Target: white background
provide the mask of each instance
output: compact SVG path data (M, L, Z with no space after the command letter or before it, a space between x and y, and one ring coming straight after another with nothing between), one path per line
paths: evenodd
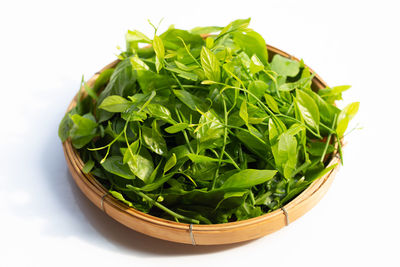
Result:
M1 266L96 266L256 266L337 266L399 266L400 239L399 202L400 193L399 124L400 21L398 1L216 1L147 1L0 1L0 112L1 116L0 151L0 256ZM290 226L264 238L238 245L210 247L195 247L170 243L144 236L122 226L105 215L87 200L75 185L67 169L57 131L58 124L78 88L82 74L87 78L115 58L117 44L124 48L124 35L127 29L136 29L152 35L147 19L155 23L164 18L160 31L174 23L178 28L190 29L195 26L225 25L234 19L252 17L251 27L262 34L268 43L301 58L331 86L349 84L354 87L344 94L344 104L356 101L362 102L353 127L358 123L363 129L352 132L346 139L348 144L344 152L344 164L327 194L315 208Z

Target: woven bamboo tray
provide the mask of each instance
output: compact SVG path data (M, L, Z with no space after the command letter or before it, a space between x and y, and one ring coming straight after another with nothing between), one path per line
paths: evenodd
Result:
M153 237L174 242L197 245L209 245L228 244L246 241L258 238L274 232L288 225L303 215L317 204L329 188L339 168L339 164L327 174L315 181L304 191L281 209L272 212L258 217L242 221L221 224L205 225L193 225L166 220L146 214L129 207L107 194L107 190L90 174L85 174L82 170L84 164L76 150L73 147L69 138L63 145L64 152L70 173L78 186L88 199L109 216L124 225L134 230ZM277 54L298 61L298 59L274 47L267 45L270 56ZM118 64L119 59L106 66L98 72L87 82L89 86L93 86L95 81L101 72L107 69L114 67ZM328 85L316 74L312 84L313 90L318 90ZM329 167L341 161L338 158L333 156L329 163ZM76 96L68 107L68 111L76 105Z

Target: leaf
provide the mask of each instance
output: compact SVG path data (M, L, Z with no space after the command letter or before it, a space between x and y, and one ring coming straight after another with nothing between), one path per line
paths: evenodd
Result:
M205 112L201 117L199 121L199 127L196 131L196 138L200 141L198 142L203 143L211 141L218 139L224 135L224 127L215 115L210 112Z
M320 116L321 121L327 125L332 125L336 114L336 116L338 116L341 110L325 101L323 98L313 91L309 90L311 91L307 91L307 92L313 99L317 105L319 110Z
M134 179L136 178L129 168L126 164L123 164L123 158L120 156L112 156L110 157L109 157L101 164L105 170L120 177L127 179Z
M243 120L246 124L247 125L249 123L248 120L247 103L245 99L242 102L242 103L240 107L239 115Z
M274 56L272 61L270 65L272 70L278 73L279 75L293 77L297 75L299 71L300 63L296 61L285 58L277 54L277 55Z
M356 114L358 111L360 102L353 102L345 107L340 113L338 117L336 131L339 138L343 137L344 134L347 128L349 123Z
M264 94L264 97L266 101L267 105L272 111L276 113L280 113L277 102L275 100L272 96L268 94Z
M251 82L248 88L249 91L253 94L259 99L264 95L269 87L264 81L260 80L256 80ZM253 96L249 96L249 101L253 103L257 102L255 98Z
M255 54L260 60L264 65L269 63L268 62L268 53L265 41L261 35L254 31L248 31L244 32L237 32L233 33L233 39L236 44L250 57L254 55Z
M224 27L214 26L209 26L205 27L196 27L190 30L190 33L198 35L204 34L208 34L217 32L222 30L223 28Z
M75 108L65 114L59 125L58 131L58 135L62 142L65 142L69 136L70 135L70 131L73 125L73 121L71 120L70 116L76 114L76 110Z
M111 69L107 69L101 72L97 78L93 87L93 91L97 93L100 89L107 85L108 81L109 83L110 78L114 71L114 68L109 68Z
M204 112L207 111L207 107L203 100L202 100L198 97L186 91L182 90L173 90L173 92L178 99L192 110L197 111L197 109Z
M342 92L343 92L351 88L352 87L348 85L344 85L342 86L338 86L330 88L329 87L319 90L318 93L321 97L329 103L332 104L337 100L342 100Z
M132 203L126 200L122 194L116 191L110 190L109 189L109 193L115 198L122 202L130 207L134 206L133 205Z
M173 134L181 131L189 127L189 124L187 123L178 123L176 124L171 126L164 129L167 133Z
M176 165L177 161L176 154L174 153L172 153L172 155L167 161L164 167L164 174L174 167Z
M197 163L217 162L219 162L219 159L210 157L204 155L188 154L187 155L192 162ZM228 160L221 160L221 162L225 162L230 163L232 162Z
M303 124L295 123L287 130L287 132L286 133L293 136L306 129Z
M177 29L168 29L167 31L160 35L160 37L163 41L164 45L166 49L178 50L182 47L185 51L186 55L186 51L183 44L182 40L184 40L185 44L193 48L200 47L204 44L204 41L200 35L190 33L189 31Z
M250 72L253 74L255 74L265 69L264 65L258 57L254 54L255 55L252 55L250 63Z
M221 188L249 188L253 186L267 182L275 176L276 172L275 170L262 170L250 169L246 169L234 174L227 179L222 185Z
M127 161L130 170L133 173L140 179L147 183L151 175L154 170L154 166L151 155L150 154L146 149L142 147L139 153L134 155L132 155L134 156L129 158L128 163Z
M98 125L94 120L93 116L88 114L83 116L77 115L79 114L75 114L71 116L70 117L71 121L72 119L73 125L70 131L70 135L72 143L75 148L81 148L90 142L97 134L97 127Z
M316 131L319 134L319 130L320 116L318 107L313 99L308 94L301 90L297 90L296 93L296 104L300 112L300 113L306 124Z
M140 140L138 138L137 140L130 144L129 146L130 147L123 150L121 148L121 151L123 155L123 164L126 164L131 157L138 152L140 144Z
M100 109L103 109L110 112L122 112L124 111L132 105L132 102L131 102L124 98L118 95L113 95L105 98L99 106Z
M246 19L239 19L232 22L222 29L219 35L218 34L218 38L228 33L231 33L237 31L245 30L248 26L250 22L250 18Z
M251 134L247 132L238 130L236 133L236 136L244 146L261 158L263 159L267 158L268 152L269 154L268 148L260 133L255 133Z
M295 137L285 132L280 135L279 138L277 150L277 154L275 156L274 154L276 165L280 171L286 179L290 179L293 171L295 170L297 162L297 141Z
M130 57L130 61L133 68L133 69L138 70L149 70L149 68L146 63L141 60L138 56L138 55L135 54L134 56Z
M152 116L159 119L163 120L170 123L174 123L174 121L171 116L171 114L168 108L160 104L154 103L149 103L146 108L148 113Z
M97 102L99 106L107 96L114 95L118 95L122 97L126 97L133 94L133 92L136 87L136 82L137 74L132 67L131 63L129 58L120 62L115 69L110 78L109 82L105 88L100 94ZM96 115L98 119L99 123L100 123L109 119L114 115L107 111L99 109Z
M167 145L165 140L159 132L156 127L152 126L154 127L150 128L145 126L142 126L142 137L145 143L148 147L150 149L154 152L160 155L164 155L168 152Z
M195 73L187 71L174 67L167 66L166 69L170 71L179 74L177 75L185 79L193 81L197 81L198 79L198 75Z
M130 30L129 29L125 36L126 41L128 42L143 43L147 43L151 44L152 43L151 39L150 39L144 34L139 31L135 30L132 31Z
M210 80L218 82L220 81L221 71L220 65L219 61L212 51L211 51L207 48L203 46L201 51L200 58L202 67L208 80Z
M164 45L162 40L159 36L155 35L153 41L153 48L155 52L156 56L156 67L157 73L161 70L164 64L163 62L164 60L165 52Z
M87 161L82 169L83 172L87 174L92 170L95 164L95 162L94 161L90 159L90 160Z

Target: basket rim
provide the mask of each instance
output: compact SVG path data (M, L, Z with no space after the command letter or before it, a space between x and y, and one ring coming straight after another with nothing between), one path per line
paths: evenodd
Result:
M268 219L274 218L278 216L286 216L281 208L269 213L264 214L260 216L244 220L226 223L210 224L192 224L181 222L177 222L157 217L140 211L126 205L108 194L108 190L91 174L85 174L82 170L84 164L75 148L73 147L69 137L62 145L67 163L71 165L78 172L77 174L84 183L86 188L96 195L99 203L95 203L90 199L95 205L99 207L107 204L115 209L125 213L147 223L165 227L172 229L187 230L190 225L195 232L215 232L227 230L231 230L260 223ZM309 185L304 191L294 198L283 207L290 215L296 208L301 208L309 199L325 185L329 186L334 177L334 174L340 166L340 158L332 157L327 167L337 164L333 169ZM312 81L312 85L320 89L328 86L324 80L309 67L305 65L315 75ZM94 83L102 71L116 66L121 61L118 59L108 64L89 79L87 83ZM299 61L297 58L277 48L267 44L268 51L294 60ZM76 103L77 93L67 108L67 113ZM292 222L298 218L295 218ZM107 212L103 209L106 214Z

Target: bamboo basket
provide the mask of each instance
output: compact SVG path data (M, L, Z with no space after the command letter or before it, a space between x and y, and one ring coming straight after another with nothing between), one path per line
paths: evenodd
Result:
M77 185L90 201L112 218L124 225L143 234L157 238L174 242L196 245L215 245L236 243L256 239L274 232L288 225L299 218L316 205L328 190L339 168L339 164L327 174L315 181L299 195L290 202L280 209L255 218L242 221L221 224L203 225L194 225L166 220L153 216L144 213L129 207L111 196L107 194L107 190L90 174L85 174L82 170L84 164L76 150L74 149L69 139L63 143L63 148L67 164L70 172ZM268 51L271 56L278 54L287 58L299 61L298 59L274 47L267 45ZM120 60L116 60L106 66L98 72L87 82L89 86L93 86L100 73L104 70L115 67ZM312 90L318 90L328 85L316 74L312 82ZM338 157L332 156L328 167L340 162ZM68 111L76 105L76 96L68 106ZM313 74L315 72L310 69Z

